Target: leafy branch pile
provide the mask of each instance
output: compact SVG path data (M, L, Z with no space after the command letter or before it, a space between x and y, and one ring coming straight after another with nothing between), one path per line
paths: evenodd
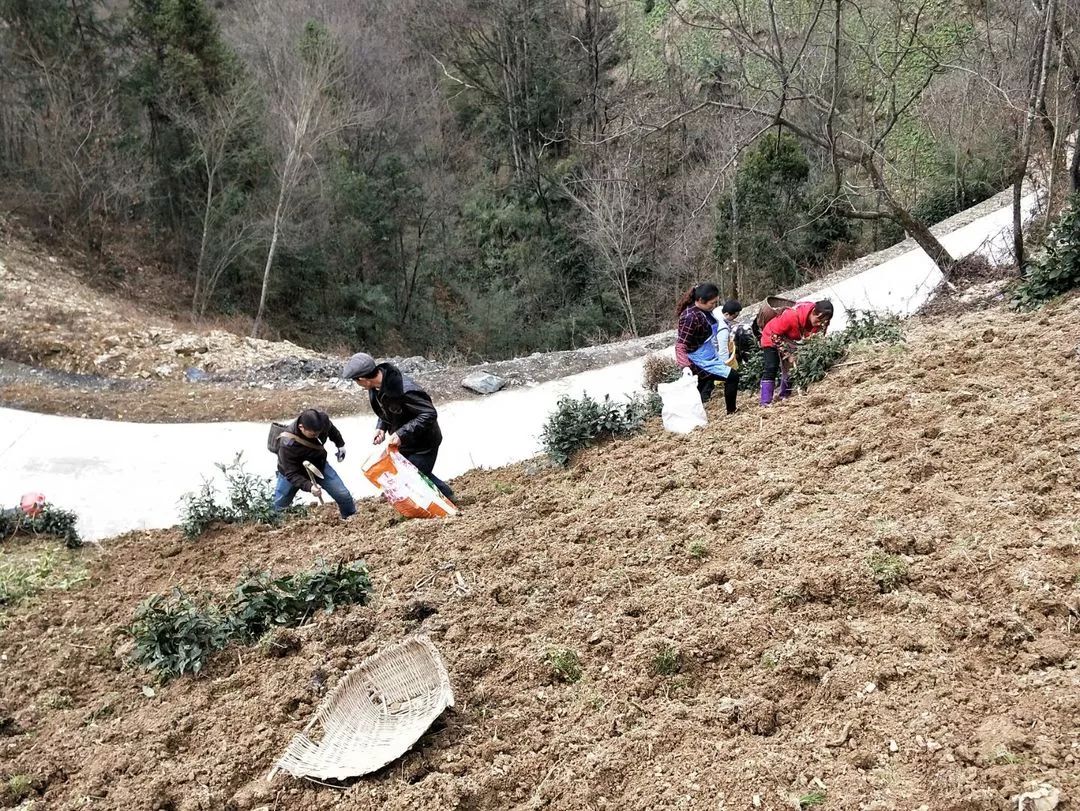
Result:
M197 492L185 494L182 498L182 530L188 539L198 538L214 524L256 523L277 526L283 522L285 514L301 514L307 511L303 506L292 507L283 512L275 509L273 501L273 488L270 481L246 472L239 453L231 464L216 464L226 478L226 503L218 503L217 491L213 482L206 480Z
M823 379L831 367L845 357L850 347L856 344L893 344L903 340L901 325L896 316L879 316L871 312L854 311L845 331L833 335L815 336L806 341L799 349L796 364L791 375L792 386L804 390Z
M1028 266L1026 276L1016 290L1013 303L1017 308L1031 308L1058 295L1080 286L1080 194L1074 194L1058 220L1051 228L1042 249L1032 260Z
M847 354L848 344L845 334L841 333L836 335L815 336L806 341L799 349L795 365L790 374L792 387L804 390L810 385L823 379L831 367L841 360Z
M854 311L851 316L846 329L842 332L831 335L813 337L804 342L798 350L797 363L792 373L792 385L803 390L824 378L829 369L843 358L853 344L861 343L880 344L893 344L903 340L901 323L896 316L880 316L872 312ZM757 348L740 366L740 390L753 391L759 387L763 369L763 353Z
M77 530L78 516L73 512L60 509L46 504L36 516L31 517L19 509L6 510L0 511L0 540L6 539L18 534L28 534L54 536L63 540L67 548L78 548L84 544Z
M614 402L607 396L601 403L586 394L580 399L565 397L559 399L554 412L549 415L541 436L543 447L550 457L560 465L566 465L577 451L595 444L604 439L632 434L642 427L646 419L659 413L659 396L653 393L646 397L635 397L624 403Z
M898 317L890 315L882 316L870 311L855 311L846 328L838 337L842 337L847 344L861 343L880 344L892 344L903 341L902 325Z
M642 384L644 389L651 392L656 392L659 384L673 382L679 379L682 373L681 369L675 361L667 357L659 355L649 355L644 362Z
M141 605L131 626L126 629L135 641L134 661L146 669L157 672L163 680L201 671L210 655L233 643L250 644L275 628L300 626L319 608L331 613L338 606L366 602L372 588L366 565L358 561L349 564L321 565L311 571L274 578L267 572L254 572L245 577L225 600L194 599L177 588L169 598L157 594Z
M740 363L739 374L739 391L755 391L759 386L764 369L763 360L763 353L756 344Z

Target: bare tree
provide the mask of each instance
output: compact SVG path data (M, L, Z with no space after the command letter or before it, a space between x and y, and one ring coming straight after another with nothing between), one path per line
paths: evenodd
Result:
M138 161L129 161L111 147L111 139L118 136L121 130L118 99L112 89L98 88L89 92L76 90L71 77L61 72L53 72L43 65L47 104L36 124L42 171L47 181L53 208L63 217L69 217L91 250L99 252L103 249L110 220L123 216L128 202L136 197L140 188Z
M873 6L845 0L817 0L797 6L780 5L772 0L704 0L693 16L672 7L686 25L719 33L735 48L742 71L737 99L706 100L675 117L709 108L750 113L775 125L778 135L784 128L823 151L831 162L835 210L848 217L862 220L889 219L899 223L948 277L955 260L925 224L916 217L888 180L895 172L888 159L893 133L914 115L915 106L950 54L950 45L942 45L927 33L943 12L933 0L889 0ZM859 201L875 197L883 207L868 207Z
M226 196L227 171L237 149L244 147L239 142L245 131L254 125L257 91L251 80L241 78L222 94L211 99L196 112L175 103L166 105L171 119L190 135L193 146L192 160L198 164L205 187L199 214L200 234L191 304L191 320L196 323L203 318L222 275L243 253L253 247L256 234L255 220L248 212L230 213L221 199Z
M111 220L126 215L130 202L145 193L145 183L138 157L122 154L113 145L123 137L124 124L119 86L107 71L88 71L88 63L77 54L43 47L36 39L5 27L0 33L0 101L0 166L24 185L54 228L72 227L91 251L102 251Z
M1033 50L1030 92L1013 178L1013 229L1014 251L1017 267L1023 272L1025 257L1021 205L1022 188L1030 157L1035 120L1044 106L1045 93L1051 55L1053 51L1053 34L1055 22L1056 0L1049 0L1043 10L1043 23L1038 32L1037 41Z
M1046 8L1045 5L1059 5L1055 3L1046 4L1046 0L1033 0L1034 10L1043 12L1045 18L1049 20L1049 30L1057 50L1056 60L1057 86L1068 88L1064 93L1059 91L1055 106L1059 114L1063 108L1068 109L1064 131L1060 125L1054 128L1053 137L1055 147L1052 151L1052 171L1056 167L1059 156L1069 177L1069 193L1080 193L1080 139L1074 140L1070 157L1067 146L1080 124L1080 47L1077 43L1075 21L1080 11L1075 0L1060 0L1060 10ZM1054 204L1053 183L1049 190L1050 204Z
M633 176L634 156L631 150L622 161L613 160L601 165L595 173L565 184L564 191L584 215L577 225L580 236L597 253L603 275L617 288L628 330L636 337L638 329L632 297L632 270L642 262L655 221L653 202L636 186Z
M309 21L299 36L282 36L282 31L296 31L295 16L269 13L273 6L259 4L255 7L265 15L257 32L257 67L269 97L268 135L273 152L277 187L270 228L270 239L263 271L259 303L251 335L257 337L263 321L273 267L284 225L290 218L295 192L320 161L322 146L359 120L359 112L345 88L345 65L338 45L324 25Z

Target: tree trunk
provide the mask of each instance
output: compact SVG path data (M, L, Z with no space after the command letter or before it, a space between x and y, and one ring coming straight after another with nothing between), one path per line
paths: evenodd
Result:
M1074 137L1072 152L1069 169L1070 185L1070 193L1080 193L1080 133L1077 133ZM1076 120L1080 123L1080 81L1077 81L1074 88L1075 92L1075 98Z
M621 291L624 301L626 312L628 326L633 337L638 337L638 332L630 292L630 285L628 273L625 265L621 268L620 275Z
M207 190L202 225L202 231L199 252L196 267L196 276L192 302L192 322L197 324L205 312L207 302L202 300L204 296L208 301L211 291L205 290L205 260L209 234L214 182L214 172L209 172L208 177Z
M590 84L589 93L589 103L590 107L588 118L592 140L598 140L600 130L600 97L601 61L599 49L599 0L585 0L584 13L584 40L587 54Z
M1047 3L1045 23L1041 38L1041 46L1026 115L1021 144L1013 179L1013 204L1014 254L1018 271L1023 275L1025 263L1025 256L1021 209L1022 189L1030 155L1034 120L1044 97L1050 55L1053 49L1052 38L1055 22L1056 0Z
M1058 71L1060 76L1063 65L1068 68L1069 79L1072 86L1075 115L1074 121L1065 123L1066 133L1059 133L1068 152L1068 138L1074 130L1074 125L1080 122L1080 65L1074 55L1073 48L1067 45L1065 31L1069 23L1068 4L1063 7L1062 18L1055 17L1051 29L1059 44ZM1077 135L1067 169L1070 193L1080 193L1080 136ZM1062 26L1061 18L1065 19L1066 26Z
M268 251L264 272L258 309L251 336L256 339L260 328L264 313L271 271L279 237L280 227L287 189L288 178L283 175L273 221L271 242Z
M880 194L893 219L898 222L934 262L941 271L946 280L950 280L956 261L949 252L925 224L912 215L910 211L894 198L887 188L882 175L872 158L868 157L863 160L863 164L867 171L875 188Z
M732 249L733 269L732 298L738 299L742 289L741 280L741 261L739 251L739 212L737 203L738 187L737 182L733 188L731 194L732 231L731 245ZM736 159L733 163L733 177L737 177L738 163Z

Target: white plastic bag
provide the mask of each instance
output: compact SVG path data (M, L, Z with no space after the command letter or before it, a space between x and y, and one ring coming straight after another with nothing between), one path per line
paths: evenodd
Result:
M697 427L707 425L706 413L697 386L697 378L688 368L684 368L682 377L675 382L659 384L657 388L662 400L662 419L665 429L677 433L688 433Z

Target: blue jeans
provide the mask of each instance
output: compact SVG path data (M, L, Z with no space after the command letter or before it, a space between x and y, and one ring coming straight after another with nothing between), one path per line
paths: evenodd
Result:
M356 513L356 507L354 499L342 480L333 468L328 463L323 470L324 479L319 482L320 487L336 501L343 519ZM278 472L274 495L274 505L276 510L284 510L291 505L299 488L289 482L287 478Z

